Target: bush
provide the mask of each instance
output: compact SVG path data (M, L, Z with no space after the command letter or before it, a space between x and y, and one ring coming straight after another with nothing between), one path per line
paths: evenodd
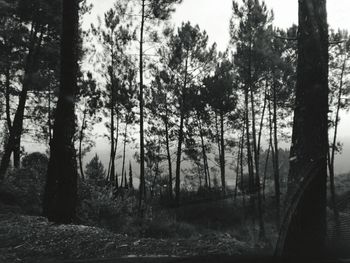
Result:
M129 190L123 189L124 195L113 196L113 187L97 185L87 181L79 182L79 190L78 195L79 199L78 210L78 217L82 223L90 225L96 225L107 228L113 231L121 232L125 231L130 223L131 219L135 214L136 206L136 199Z
M42 196L44 191L46 172L47 171L48 159L46 155L38 152L34 152L23 157L22 162L22 168L10 170L6 179L0 186L0 201L3 205L16 207L23 213L34 215L40 215L42 211Z

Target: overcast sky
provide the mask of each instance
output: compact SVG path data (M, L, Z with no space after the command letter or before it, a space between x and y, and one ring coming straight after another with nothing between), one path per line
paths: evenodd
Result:
M172 20L175 25L179 25L184 21L189 21L194 24L198 24L200 28L206 30L209 36L211 42L216 42L221 50L225 49L229 40L229 22L232 12L232 0L183 0L182 4L177 6L177 10L173 15ZM290 27L293 23L297 24L298 0L266 0L265 2L268 8L274 10L275 20L274 24L279 27L285 28ZM331 29L332 28L350 29L350 18L349 14L350 6L350 0L328 0L328 18ZM106 10L112 6L115 0L90 0L88 1L94 5L91 15L87 16L85 20L86 24L87 25L96 20L96 15L102 15Z

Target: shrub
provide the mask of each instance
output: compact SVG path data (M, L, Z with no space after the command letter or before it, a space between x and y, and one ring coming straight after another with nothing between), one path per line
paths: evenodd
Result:
M88 181L79 183L79 195L78 216L81 222L85 224L102 226L114 231L120 232L126 229L130 223L132 217L135 215L136 199L131 193L131 192L125 189L121 189L124 193L124 195L119 195L115 196L113 193L113 187L109 186L102 186L94 184Z

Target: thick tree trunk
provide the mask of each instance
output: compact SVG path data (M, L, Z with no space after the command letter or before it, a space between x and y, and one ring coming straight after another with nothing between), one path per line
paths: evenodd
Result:
M63 15L62 13L63 26L61 42L61 83L56 112L51 149L50 159L48 167L43 207L44 215L51 221L58 223L72 223L76 218L77 190L77 169L74 145L75 122L74 107L75 96L77 84L78 58L77 46L78 38L78 23L79 19L78 8L78 0L63 0Z
M288 257L309 257L320 258L324 256L326 231L326 194L327 172L328 132L328 32L326 5L326 0L299 0L299 7L298 64L297 69L296 101L293 130L290 165L288 192L289 199L286 204L287 210L280 233L277 251L280 255Z

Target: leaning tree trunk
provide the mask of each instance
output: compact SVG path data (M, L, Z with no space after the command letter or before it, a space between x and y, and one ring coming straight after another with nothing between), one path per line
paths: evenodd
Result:
M87 110L85 109L83 113L83 117L80 131L79 138L79 152L78 150L79 157L78 155L79 162L79 166L81 178L83 180L85 180L85 176L83 164L83 156L82 147L84 136L85 124L86 120Z
M19 95L19 100L18 105L9 134L9 137L4 148L5 148L1 161L0 166L0 180L3 180L9 165L10 161L11 154L14 150L19 138L21 137L23 129L23 123L25 108L27 97L28 92L32 84L32 78L35 71L36 62L38 53L41 46L43 35L43 29L37 29L37 27L33 25L31 35L33 36L31 41L28 54L26 58L26 63L24 73L23 85L22 90Z
M277 250L277 254L288 257L322 257L325 250L326 224L326 194L327 172L328 130L328 33L326 6L326 0L299 0L299 7L298 65L297 70L296 101L294 113L294 120L290 164L287 207L287 211L281 228Z
M61 82L59 96L56 111L52 142L50 152L50 157L47 174L47 180L45 190L43 208L44 215L51 221L58 223L72 223L76 218L77 190L77 179L78 175L74 145L75 123L74 104L77 85L77 78L78 66L77 62L78 56L77 48L78 38L78 23L79 19L78 8L78 0L63 0L63 5L62 16L63 24L61 42Z

